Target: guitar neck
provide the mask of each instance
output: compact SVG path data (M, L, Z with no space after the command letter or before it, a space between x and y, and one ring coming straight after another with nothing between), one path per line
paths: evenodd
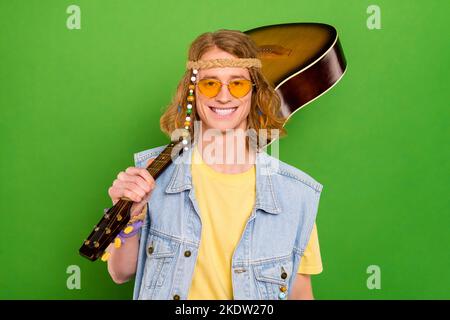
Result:
M152 163L147 166L147 170L156 181L159 176L172 162L172 158L178 156L183 147L181 143L171 142L154 160Z

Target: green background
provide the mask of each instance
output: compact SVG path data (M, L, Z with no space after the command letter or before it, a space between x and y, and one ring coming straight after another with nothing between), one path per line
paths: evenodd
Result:
M94 0L14 1L1 0L0 5L0 174L1 184L0 299L131 299L133 283L118 286L110 280L104 262L93 263L79 256L78 249L105 207L111 206L107 190L118 172L133 164L133 153L167 143L168 139L159 131L159 118L169 101L184 70L187 49L192 40L201 33L222 28L245 30L264 25L294 22L324 22L337 28L349 67L341 82L326 94L295 114L287 124L288 136L280 141L280 159L305 171L324 185L317 221L324 271L312 279L316 299L450 299L449 171L449 88L448 1L366 1L362 0L290 1L143 1ZM366 8L373 3L381 7L381 30L368 30ZM81 267L81 290L70 290L66 288L67 268L70 264ZM81 30L68 30L66 9L71 3L81 7ZM381 290L369 290L366 284L370 264L381 268Z

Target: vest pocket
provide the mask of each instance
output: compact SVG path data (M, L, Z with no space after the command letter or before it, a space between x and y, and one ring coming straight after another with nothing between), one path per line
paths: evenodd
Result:
M256 285L261 299L266 300L287 300L288 290L288 284L292 274L292 270L293 262L290 256L289 258L279 259L275 258L268 261L260 262L253 266L256 281Z
M151 230L147 241L146 254L146 260L143 278L141 285L141 299L150 299L154 298L159 290L163 285L167 276L171 273L175 260L175 256L179 246L179 243L173 239L155 234Z

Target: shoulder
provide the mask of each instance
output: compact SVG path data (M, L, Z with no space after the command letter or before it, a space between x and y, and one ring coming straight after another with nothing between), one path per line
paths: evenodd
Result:
M272 175L276 175L282 182L292 182L295 184L303 186L320 193L323 189L323 185L304 171L278 159L271 156L265 152L261 153L261 158L266 164L269 163L269 169L272 173Z
M138 167L145 167L147 162L149 159L157 157L168 145L169 144L166 144L142 151L135 153L134 154L134 158L135 166Z

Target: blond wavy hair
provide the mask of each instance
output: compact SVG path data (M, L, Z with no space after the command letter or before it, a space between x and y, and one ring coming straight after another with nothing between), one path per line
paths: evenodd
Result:
M266 79L260 68L248 67L252 82L256 84L253 88L250 112L247 119L247 129L254 129L259 138L259 129L267 129L266 133L268 140L271 140L271 129L278 129L278 135L281 137L286 135L286 131L283 127L286 119L281 116L280 108L281 104L280 98L274 89ZM190 46L188 53L188 61L198 61L202 55L210 49L216 47L233 55L239 58L257 58L258 52L258 48L251 38L246 34L240 31L234 30L226 30L222 29L217 31L204 33L197 37ZM162 131L170 137L173 131L184 126L186 111L186 101L188 94L188 87L190 83L191 74L191 70L186 70L178 85L176 92L160 119L160 126ZM194 104L191 116L191 122L200 120ZM182 106L182 113L178 112L178 106ZM193 126L191 126L191 136L193 136ZM259 114L258 108L262 114Z

